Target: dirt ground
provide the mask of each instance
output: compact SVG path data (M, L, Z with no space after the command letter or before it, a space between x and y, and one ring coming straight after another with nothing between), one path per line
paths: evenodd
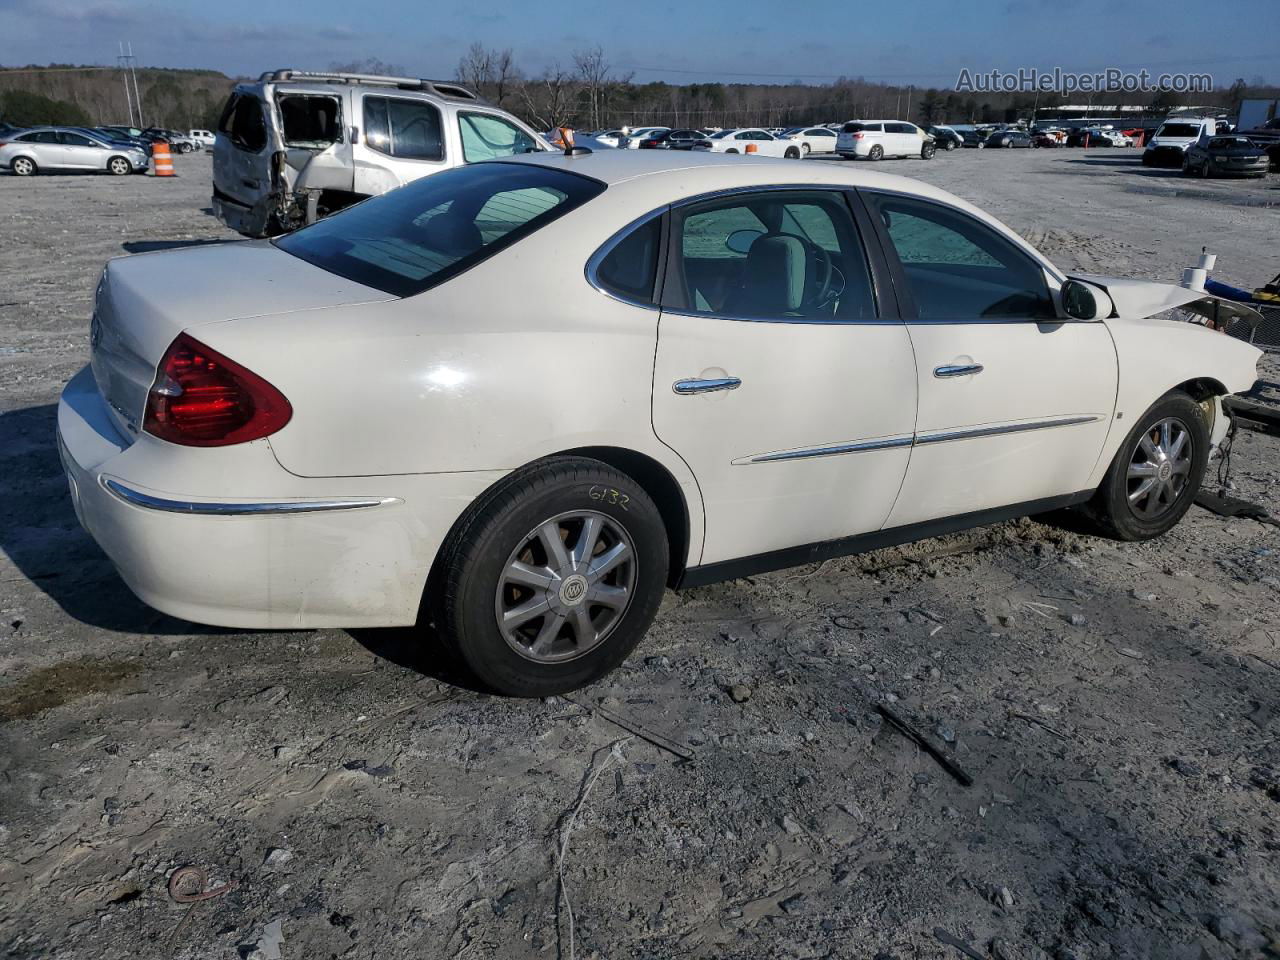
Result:
M1072 517L1009 524L904 548L669 595L652 633L620 671L570 699L521 702L473 693L431 644L409 631L255 633L202 628L154 613L132 597L74 519L52 437L59 388L85 362L91 293L105 258L229 236L208 213L209 159L178 156L178 179L0 176L0 951L13 958L258 957L669 958L1208 958L1280 956L1280 529L1194 510L1167 538L1137 546L1096 539ZM1255 287L1279 270L1280 182L1193 182L1138 166L1136 150L968 151L880 166L929 180L987 207L1068 268L1174 281L1207 243L1226 281ZM1238 492L1280 514L1280 439L1241 431L1231 461ZM874 713L883 702L934 737L974 782L964 787ZM184 864L207 870L207 889L232 888L206 900L175 904L166 887ZM1262 366L1270 397L1280 400L1280 363Z

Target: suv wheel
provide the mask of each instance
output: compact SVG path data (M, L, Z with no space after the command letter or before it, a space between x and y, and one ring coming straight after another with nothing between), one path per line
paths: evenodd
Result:
M483 496L445 542L432 598L435 626L479 680L496 692L516 696L539 697L565 693L590 683L619 665L642 638L655 617L665 589L669 556L666 530L656 506L642 488L629 477L598 461L562 456L516 472Z
M34 175L39 171L34 161L26 157L19 157L12 161L11 168L14 174L18 176L30 176Z
M929 160L933 158L936 152L936 144L931 142L927 142L922 146L921 155L922 159Z
M875 161L881 160L884 155L884 151L881 145L877 144L871 147L868 154L868 159Z
M1165 396L1144 414L1121 446L1094 498L1093 512L1106 531L1119 539L1132 541L1150 539L1165 533L1175 525L1189 509L1200 486L1208 461L1209 435L1201 407L1186 393L1175 391Z

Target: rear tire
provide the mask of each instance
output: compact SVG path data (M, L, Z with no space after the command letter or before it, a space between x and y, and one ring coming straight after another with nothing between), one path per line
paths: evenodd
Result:
M948 140L945 144L944 148L947 152L956 149L956 143L952 140Z
M14 174L18 176L35 176L38 172L38 168L34 161L26 157L20 157L13 160L11 164L11 168Z
M640 641L656 615L666 585L669 553L666 530L655 504L636 481L601 462L580 457L557 457L513 473L480 498L453 530L443 546L430 606L436 628L480 681L492 691L512 696L541 697L565 693L593 682L619 665ZM584 547L590 529L596 530L590 546ZM618 561L604 570L611 555Z
M811 150L810 146L807 142L802 144L801 149L804 156L806 157L810 154Z
M922 145L921 158L925 160L931 160L934 156L936 152L936 145L933 143L926 143Z
M1106 533L1120 540L1133 541L1146 540L1162 535L1178 523L1190 507L1203 479L1209 452L1209 433L1202 409L1190 396L1180 391L1173 391L1160 399L1142 416L1123 442L1091 503L1091 512Z

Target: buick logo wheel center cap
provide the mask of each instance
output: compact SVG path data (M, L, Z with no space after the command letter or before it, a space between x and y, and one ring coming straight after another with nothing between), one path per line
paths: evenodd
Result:
M566 606L576 606L582 602L586 595L588 587L587 579L581 575L575 574L565 579L560 587L559 594L560 601Z
M1168 462L1164 462L1159 466L1157 476L1161 482L1165 482L1169 480L1173 471L1172 464Z

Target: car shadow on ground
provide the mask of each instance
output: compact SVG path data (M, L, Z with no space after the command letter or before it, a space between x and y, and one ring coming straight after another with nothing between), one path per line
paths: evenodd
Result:
M183 635L235 632L191 624L168 616L146 606L129 591L102 550L80 526L72 505L56 447L56 405L48 404L0 413L0 549L29 581L48 596L71 617L90 626L116 631Z
M374 655L395 665L446 684L477 693L490 693L471 673L443 641L433 627L424 624L415 627L395 628L365 628L346 631L354 640Z
M121 246L127 253L136 254L214 245L219 245L234 241L218 238L216 239L194 239L163 241L131 241L122 243Z
M1176 177L1180 179L1183 175L1180 168L1167 168L1142 166L1140 158L1081 158L1063 158L1063 162L1093 166L1108 166L1126 168L1131 172L1143 176L1161 178Z

